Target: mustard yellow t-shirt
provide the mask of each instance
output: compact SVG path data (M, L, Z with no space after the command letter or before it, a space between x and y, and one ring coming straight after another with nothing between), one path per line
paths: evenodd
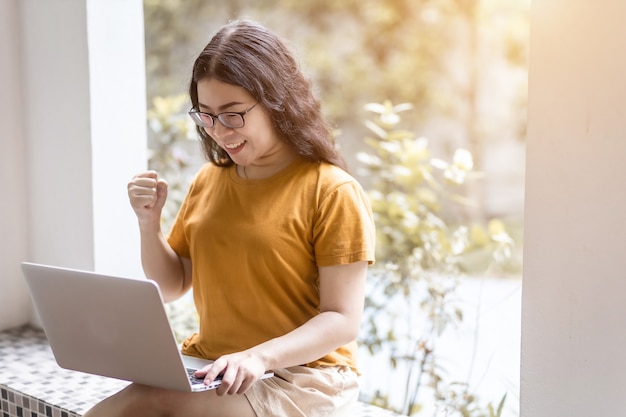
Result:
M192 279L194 299L200 320L200 332L188 338L183 345L184 354L214 359L222 355L240 351L289 332L319 313L318 267L374 260L375 232L370 205L359 183L342 169L329 164L297 161L270 178L255 180L241 179L234 166L224 169L208 163L201 169L191 185L168 237L169 244L180 256L192 259ZM345 365L355 370L356 341L329 353L308 366Z

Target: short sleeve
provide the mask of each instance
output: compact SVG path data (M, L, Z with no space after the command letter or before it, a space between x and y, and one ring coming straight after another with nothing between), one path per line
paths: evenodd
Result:
M358 182L353 179L331 188L321 202L316 219L313 232L313 239L316 261L319 266L328 266L353 263L364 260L373 265L375 258L375 227L371 207L368 199Z

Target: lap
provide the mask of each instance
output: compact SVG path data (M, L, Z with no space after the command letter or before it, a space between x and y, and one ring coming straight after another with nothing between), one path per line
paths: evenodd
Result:
M350 407L357 403L359 388L356 374L344 367L336 367L315 369L299 366L291 368L275 370L275 377L261 380L256 383L243 395L230 395L218 396L214 390L197 393L185 393L161 389L138 384L132 384L111 397L94 406L84 417L210 417L216 416L259 417L280 415L313 417L314 416L351 416Z
M345 416L350 417L354 416L353 407L357 404L359 392L358 376L346 367L333 367L311 368L303 366L298 366L290 368L273 370L276 376L256 382L245 395L258 417L274 416L307 417L331 417Z
M123 390L99 403L86 413L83 417L176 417L180 416L197 417L229 416L238 417L256 417L248 401L244 395L230 395L218 396L214 390L197 393L187 393L161 389L138 384L131 384Z

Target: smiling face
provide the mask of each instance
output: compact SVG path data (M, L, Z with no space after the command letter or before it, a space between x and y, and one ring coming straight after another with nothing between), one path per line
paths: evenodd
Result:
M243 112L250 110L244 115L245 125L240 128L228 128L216 119L213 127L204 129L238 166L246 166L246 173L253 171L257 173L275 171L270 167L277 167L281 169L294 159L294 154L288 146L281 140L274 128L268 112L260 103L255 106L256 100L243 88L222 82L213 78L200 80L197 84L198 102L198 110L215 116L224 112Z

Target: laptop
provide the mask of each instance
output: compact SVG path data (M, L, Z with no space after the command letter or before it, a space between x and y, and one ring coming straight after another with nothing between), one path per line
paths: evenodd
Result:
M212 362L181 354L166 314L161 293L157 284L153 280L117 277L90 272L25 262L21 266L31 295L57 363L62 368L119 379L172 390L191 392L203 391L217 388L222 381L218 378L209 385L193 376L193 372ZM262 378L272 377L273 373L269 370Z

